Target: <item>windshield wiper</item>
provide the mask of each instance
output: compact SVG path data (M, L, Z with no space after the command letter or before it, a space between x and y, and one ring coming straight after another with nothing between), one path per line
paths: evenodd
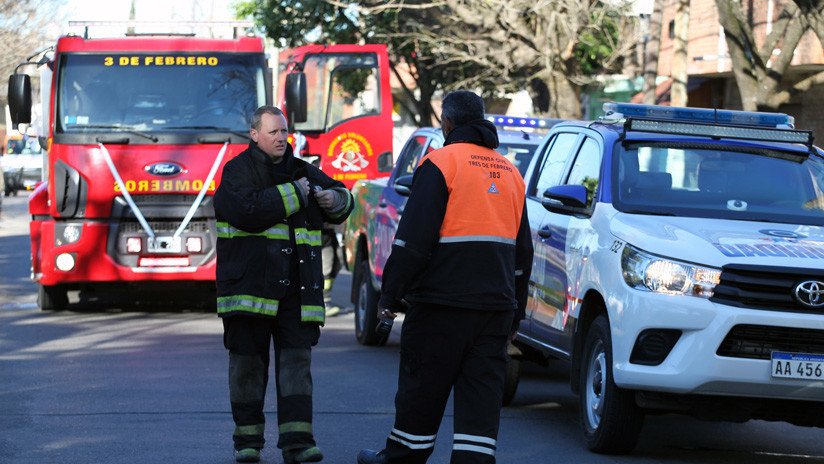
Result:
M622 212L630 214L640 214L658 216L676 216L676 214L669 212L658 212L645 210L635 209L633 210L623 210Z
M250 140L252 139L248 134L225 127L221 127L209 125L185 125L181 126L168 126L163 129L180 129L203 130L211 130L223 132L227 132L234 135Z
M146 138L153 142L157 142L159 140L156 136L139 131L130 126L118 125L94 125L76 124L72 124L67 127L78 128L103 129L111 129L125 132Z

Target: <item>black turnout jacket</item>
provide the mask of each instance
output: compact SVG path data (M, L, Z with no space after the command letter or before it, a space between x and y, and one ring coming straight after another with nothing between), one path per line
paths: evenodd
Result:
M457 127L448 134L444 147L425 156L416 170L410 195L404 210L382 278L382 293L379 306L395 311L403 309L402 300L448 307L498 311L515 310L514 328L524 316L533 252L526 206L524 182L517 169L503 156L493 149L498 146L496 129L489 121L479 120Z
M217 222L217 310L220 317L242 314L274 317L278 314L280 300L287 295L301 292L301 321L324 324L323 281L321 259L321 229L324 222L338 224L344 221L354 207L351 194L341 182L335 181L314 166L293 156L292 147L288 146L281 165L275 165L267 155L252 141L248 148L225 165L220 184L214 196L214 203ZM328 211L321 208L311 193L305 194L295 180L306 176L312 191L317 187L334 190L340 196L337 206Z

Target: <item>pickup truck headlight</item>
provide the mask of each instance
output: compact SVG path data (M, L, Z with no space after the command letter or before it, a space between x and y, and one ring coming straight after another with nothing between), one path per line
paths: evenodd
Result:
M721 271L719 269L703 267L652 255L642 251L630 245L625 245L622 255L622 272L625 282L632 288L667 294L687 295L705 298L711 297L715 286L719 283Z

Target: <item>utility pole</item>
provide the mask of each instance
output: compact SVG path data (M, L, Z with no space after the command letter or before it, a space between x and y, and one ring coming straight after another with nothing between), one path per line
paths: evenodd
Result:
M663 0L655 0L654 2L652 15L649 17L645 42L643 75L644 79L643 90L644 93L643 104L656 104L656 81L658 74L658 66L662 29L662 20Z
M136 19L136 9L135 0L131 0L130 10L129 15L129 20L131 21L135 21ZM127 35L133 35L135 34L135 30L133 26L130 26L127 30Z
M677 0L674 22L674 44L673 48L674 52L672 70L671 105L681 107L687 106L688 98L687 93L688 69L688 53L690 5L690 0Z

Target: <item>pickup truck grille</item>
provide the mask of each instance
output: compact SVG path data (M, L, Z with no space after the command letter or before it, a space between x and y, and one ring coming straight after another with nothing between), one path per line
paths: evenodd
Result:
M763 310L770 310L824 314L824 307L814 308L802 305L794 296L795 287L800 283L809 280L824 281L824 269L813 269L736 265L723 266L719 285L714 288L714 295L709 299L717 303L731 306Z
M824 354L824 330L752 325L737 325L732 328L718 348L717 352L718 356L755 359L770 359L772 351L779 351L797 353Z

